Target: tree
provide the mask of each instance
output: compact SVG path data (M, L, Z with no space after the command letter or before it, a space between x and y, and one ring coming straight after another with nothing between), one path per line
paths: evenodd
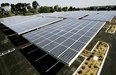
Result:
M76 11L81 9L79 8L75 8Z
M7 5L5 6L10 6L10 4L8 3L4 3Z
M3 3L2 2L1 7L4 7L6 5Z
M57 11L60 11L58 12L62 11L62 9L60 6Z
M50 11L51 13L55 12L54 8L52 7L50 7Z
M36 9L38 9L36 8L40 5L36 2L38 1L33 1L32 4L33 8Z
M68 10L71 11L73 10L73 7L71 5Z
M27 3L26 6L29 11L31 8L30 3Z
M95 10L95 8L93 7L89 7L89 10Z
M11 11L13 14L16 10L15 5L13 4L11 4Z
M68 11L68 7L63 7L62 10L64 11Z
M2 3L1 6L2 7L6 6L10 6L10 4L8 3Z
M6 6L6 3L2 3L1 6L2 7Z
M14 14L25 14L27 10L27 6L30 4L24 3L17 3L16 5L12 4L11 5L11 11L14 12L16 13Z
M50 7L44 6L46 7L40 7L39 10L40 13L49 13L50 11Z
M55 11L58 11L59 6L57 5L55 5L54 8Z
M16 10L17 11L21 11L21 3L17 3L15 6Z

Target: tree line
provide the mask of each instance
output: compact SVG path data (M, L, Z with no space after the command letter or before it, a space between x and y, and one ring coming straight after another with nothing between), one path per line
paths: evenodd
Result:
M40 13L51 13L56 12L67 11L71 11L86 10L99 10L97 11L102 10L116 10L116 6L96 6L84 8L78 8L70 6L71 7L62 7L57 5L53 6L40 6L38 2L37 1L33 1L32 3L32 7L30 3L20 3L14 4L6 3L2 3L0 9L1 9L0 12L0 17L5 17L15 15L30 15ZM6 10L2 8L7 6L10 6L11 7L10 11L6 11Z
M67 7L61 7L57 5L53 6L40 6L38 2L37 1L33 1L32 3L32 7L30 3L20 3L14 4L6 3L2 3L0 8L1 10L0 12L1 16L5 15L3 16L17 15L26 15L40 13L51 13L55 12L68 11L74 11L79 10L79 8L71 7L73 6ZM10 6L11 7L10 11L6 11L3 7L7 7L5 6Z

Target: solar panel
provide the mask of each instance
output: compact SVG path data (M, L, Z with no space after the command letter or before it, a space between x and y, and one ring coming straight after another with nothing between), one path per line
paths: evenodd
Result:
M13 17L2 18L1 17L0 22L6 25L7 26L14 25L25 21L30 20L37 18L36 16L11 16Z
M46 13L42 14L37 14L40 16L54 17L58 17L67 18L69 19L70 18L78 19L87 15L90 15L84 18L85 19L93 20L106 21L111 21L114 16L116 15L116 11L69 11L67 12L60 12L50 13L44 14Z
M58 12L47 14L38 14L38 16L42 16L53 17L57 17L58 18L59 17L64 18L68 18L68 19L72 18L77 19L86 15L88 15L88 13L83 11L69 11L67 12Z
M94 20L103 21L111 21L112 19L116 14L116 12L114 11L97 11L97 13L93 12L92 13L94 14L88 14L90 15L82 19Z
M87 45L97 33L102 27L103 26L105 22L95 21L82 20L70 19L66 19L64 20L53 24L36 30L22 35L25 38L35 45L40 48L47 53L61 61L67 65L70 66L79 54ZM96 27L98 28L95 28Z
M21 19L21 17L17 19L19 20L16 20L16 23L15 20L16 19L18 18L17 17L13 17L5 19L1 19L1 23L2 23L11 29L19 34L21 34L35 29L38 28L42 27L49 24L57 21L61 20L63 19L53 18L49 18L43 17L45 18L41 17L35 17L34 19L34 16L30 16L32 17L27 17L23 19L22 20L23 16ZM31 19L28 19L29 18Z
M112 17L116 15L116 11L69 11L67 12L62 12L48 13L47 13L42 14L44 13L40 14L36 15L39 16L54 17L56 17L69 18L67 19L71 18L78 19L87 15L90 15L84 19L96 20L107 21L111 21Z

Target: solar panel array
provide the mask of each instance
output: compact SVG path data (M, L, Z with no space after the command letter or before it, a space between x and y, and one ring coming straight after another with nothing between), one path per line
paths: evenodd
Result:
M28 18L26 17L26 18L25 17L20 18L18 20L16 20L16 22L15 22L15 19L17 19L17 17L13 17L11 19L7 19L7 20L2 19L2 23L5 24L7 27L11 28L13 31L17 32L18 34L21 34L30 31L30 30L33 30L37 28L39 28L46 25L51 24L51 23L61 20L61 19L58 19L58 18L43 18L43 17L35 17L33 16L33 17L31 16L32 18L29 17ZM25 20L23 18L25 18ZM22 21L23 19L24 21ZM17 21L19 21L18 23ZM14 22L13 21L14 21ZM17 23L16 22L17 22Z
M116 11L71 11L69 12L59 12L51 13L47 14L49 13L45 14L47 13L37 15L39 16L43 16L52 17L56 17L69 18L78 19L84 16L89 15L83 19L89 20L93 20L104 21L111 21L114 16L116 15Z
M36 46L40 48L44 51L56 58L63 62L64 63L70 66L74 60L75 60L78 55L91 40L100 29L103 26L104 22L94 21L82 20L70 19L66 19L64 20L59 22L51 25L49 26L47 26L37 30L24 34L23 37L27 39L32 43L36 45Z

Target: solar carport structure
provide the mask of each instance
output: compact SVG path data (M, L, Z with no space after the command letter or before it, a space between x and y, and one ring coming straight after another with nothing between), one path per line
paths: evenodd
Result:
M59 60L63 63L69 66L70 66L83 50L89 43L99 31L103 26L105 23L106 22L94 21L82 20L72 19L68 19L56 18L44 17L31 16L32 18L30 19L26 18L26 20L24 21L18 19L19 23L10 24L10 22L8 22L8 19L4 20L2 20L3 25L4 24L11 29L20 35L21 34L22 34L23 37L39 48L48 54ZM56 22L57 23L52 24L50 24L54 22ZM36 28L41 28L40 29L38 29ZM58 20L60 22L57 22ZM41 26L45 26L46 27L44 27ZM26 33L25 32L29 32L28 33ZM25 33L26 34L24 34L21 33ZM14 16L13 19L14 21ZM34 18L32 17L36 17ZM49 23L50 25L48 25ZM46 26L47 24L48 26ZM33 30L35 29L37 30ZM32 30L34 31L30 31Z
M4 24L7 28L8 27L27 40L32 44L29 48L23 48L22 54L29 56L25 58L27 58L29 57L30 62L35 63L38 65L37 68L39 67L39 69L44 71L47 72L49 71L56 66L58 67L58 64L62 65L61 62L66 65L68 66L72 66L71 65L84 49L91 41L104 25L106 22L107 21L111 21L111 20L115 14L114 12L109 13L111 12L88 11L80 11L76 12L67 12L46 14L45 16L42 15L43 17L37 15L31 16L16 16L8 18L0 19L0 22ZM85 17L80 20L78 20L78 18L83 17L84 15ZM47 65L40 65L37 64L42 64L43 63ZM48 62L43 62L43 60L45 61L45 60L50 62ZM47 63L51 65L49 67L47 64ZM48 57L49 58L52 59L49 61ZM43 66L45 69L41 69ZM33 50L30 49L32 48ZM51 60L53 59L54 61ZM86 16L87 14L88 16ZM43 58L45 59L42 59Z

